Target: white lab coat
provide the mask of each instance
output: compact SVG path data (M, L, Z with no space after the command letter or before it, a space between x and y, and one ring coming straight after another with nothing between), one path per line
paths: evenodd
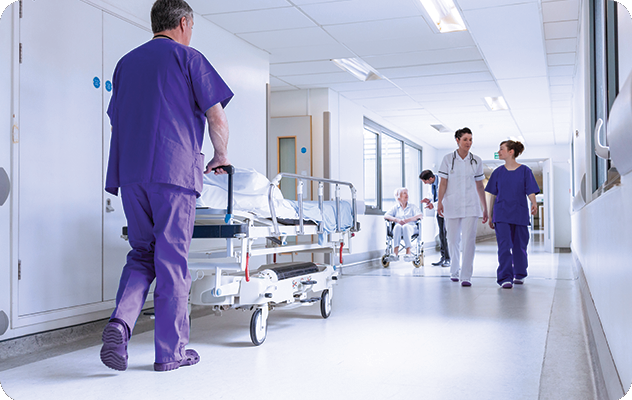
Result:
M451 218L482 217L483 213L481 207L480 200L476 186L476 182L484 180L483 162L481 158L471 153L468 154L465 159L461 159L456 150L444 156L437 175L443 179L447 179L447 188L442 201L444 209L444 218L448 219Z

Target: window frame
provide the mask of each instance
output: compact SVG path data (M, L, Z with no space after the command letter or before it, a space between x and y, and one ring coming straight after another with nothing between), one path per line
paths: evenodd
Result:
M401 186L404 187L406 180L406 167L405 144L418 151L418 169L420 174L423 166L423 147L400 135L365 117L364 120L363 129L377 134L376 181L377 206L373 206L365 205L365 214L372 215L384 215L387 210L383 210L382 165L382 138L384 134L400 142L401 148L401 173L402 179ZM423 185L419 185L419 194L421 200L423 197ZM363 167L363 174L366 172Z

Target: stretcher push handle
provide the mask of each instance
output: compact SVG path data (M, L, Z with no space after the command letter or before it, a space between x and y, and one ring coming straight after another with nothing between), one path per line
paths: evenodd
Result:
M232 218L233 206L233 175L235 171L234 166L230 165L225 165L223 166L219 166L212 169L214 171L218 169L224 170L228 175L228 202L226 212L225 223L229 223Z

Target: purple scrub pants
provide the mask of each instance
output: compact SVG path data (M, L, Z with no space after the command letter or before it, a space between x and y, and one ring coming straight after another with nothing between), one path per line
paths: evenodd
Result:
M527 276L528 259L527 256L527 247L529 240L529 234L527 226L499 222L495 224L496 235L498 246L498 256L499 266L497 272L497 282L500 286L505 282L513 282L514 278L522 279Z
M195 217L195 193L191 190L168 184L149 183L130 185L121 188L122 201L128 224L128 236L132 250L128 253L127 262L123 269L116 300L116 307L111 317L125 321L131 332L144 304L151 284L156 279L154 294L155 322L155 363L179 361L185 357L185 348L189 339L188 299L191 282L187 261Z

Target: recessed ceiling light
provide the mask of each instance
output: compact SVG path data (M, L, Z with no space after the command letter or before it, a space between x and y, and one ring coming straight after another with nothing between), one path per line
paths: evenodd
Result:
M491 111L508 110L509 108L506 102L502 96L498 96L500 97L485 97L485 101L487 106Z
M453 1L454 0L419 0L424 7L440 33L445 33L459 31L463 31L467 29L461 16Z
M453 132L442 124L432 124L430 125L440 133L444 134Z
M345 58L341 59L332 59L331 61L335 63L339 67L344 70L350 73L357 78L363 81L379 80L383 78L372 67L360 59L358 58Z

